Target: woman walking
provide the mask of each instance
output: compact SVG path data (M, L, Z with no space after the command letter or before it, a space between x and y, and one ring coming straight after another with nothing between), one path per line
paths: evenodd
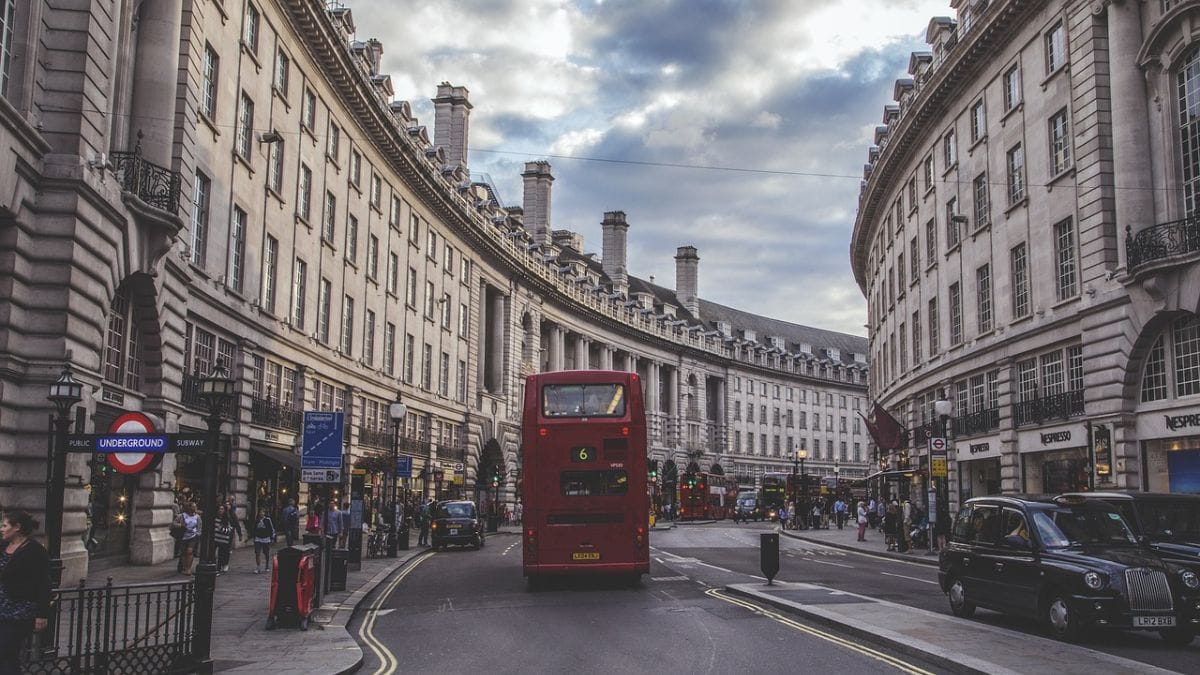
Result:
M897 545L898 509L894 502L891 504L887 505L883 519L883 533L884 533L888 551L897 551Z
M260 505L257 519L253 531L256 565L255 574L260 573L269 569L271 561L271 552L270 547L276 536L276 531L270 517L266 514L266 510Z
M214 524L213 541L216 547L218 573L228 571L232 538L234 530L226 506L222 505L218 507Z
M188 502L184 508L184 512L180 514L178 522L182 525L181 550L179 572L188 576L192 575L191 567L196 551L196 545L198 544L201 530L201 516L196 513L196 506L194 502Z
M856 511L858 531L857 541L862 542L866 542L865 533L869 522L867 506L862 501L858 501Z
M0 525L0 536L4 542L0 546L0 675L15 675L21 672L19 658L21 647L32 631L40 632L46 629L50 610L49 556L45 548L30 536L38 524L25 511L11 511L6 513Z

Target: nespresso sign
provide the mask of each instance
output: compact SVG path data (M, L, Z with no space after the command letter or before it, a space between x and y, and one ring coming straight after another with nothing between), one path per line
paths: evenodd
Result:
M983 443L969 444L969 453L974 454L988 452L990 449L990 443Z
M1071 441L1071 432L1069 431L1063 431L1040 434L1042 444L1047 445Z
M1173 431L1190 427L1200 427L1200 414L1189 414L1187 415L1169 416L1164 416L1166 425L1168 429Z

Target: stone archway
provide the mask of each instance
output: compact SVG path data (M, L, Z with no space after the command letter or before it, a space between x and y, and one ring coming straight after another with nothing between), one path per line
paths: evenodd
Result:
M701 468L698 462L694 461L689 461L686 467L685 472L690 473L696 473L701 472Z
M724 475L724 471L722 466L718 463L714 463L710 466L709 473L716 475Z

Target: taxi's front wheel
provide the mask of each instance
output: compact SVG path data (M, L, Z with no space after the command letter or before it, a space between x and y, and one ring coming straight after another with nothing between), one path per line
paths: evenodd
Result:
M965 589L961 580L955 577L951 583L948 592L948 596L952 612L956 617L965 618L970 618L975 614L976 606L968 600Z
M1075 615L1066 598L1061 595L1054 595L1046 605L1046 622L1053 637L1066 642L1076 642L1080 636L1080 627Z

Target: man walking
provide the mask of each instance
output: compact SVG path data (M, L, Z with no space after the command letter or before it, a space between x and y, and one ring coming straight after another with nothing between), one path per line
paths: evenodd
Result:
M338 507L336 500L331 499L329 502L329 508L326 514L325 525L325 535L327 540L331 540L335 548L342 532L342 522L341 513Z
M834 508L834 514L838 529L843 529L847 505L840 497L835 501Z
M418 546L429 546L429 541L430 524L432 516L432 508L433 502L432 498L429 502L421 505L418 510L419 529Z
M299 538L299 513L294 499L289 499L282 512L285 531L285 537L287 546L293 546Z

